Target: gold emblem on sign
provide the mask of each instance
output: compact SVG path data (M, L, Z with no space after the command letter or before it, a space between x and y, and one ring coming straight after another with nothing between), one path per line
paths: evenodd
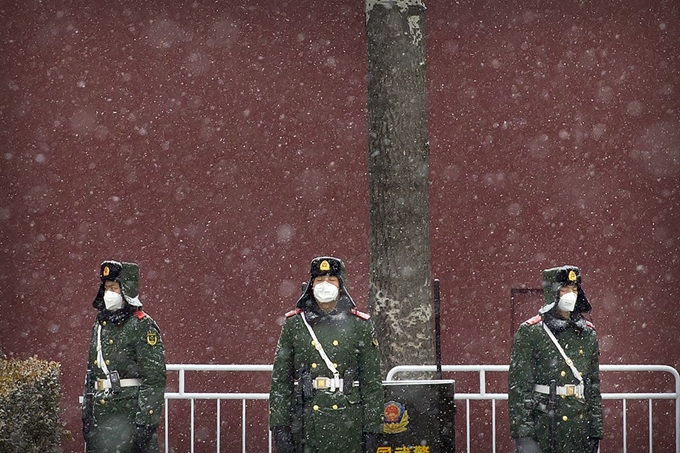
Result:
M147 342L150 346L154 346L156 345L158 340L158 336L156 332L152 331L149 331L147 334Z
M568 277L570 281L575 281L577 280L577 276L574 270L571 270L569 273Z
M321 262L320 267L319 267L321 271L329 271L330 269L330 265L328 261L326 260L325 260Z
M408 412L404 406L400 403L395 401L390 401L385 404L383 413L384 419L383 428L383 432L387 434L397 434L406 431L409 423L409 419Z
M103 270L103 276L105 276L105 277L109 275L110 274L110 270L108 266L105 266Z

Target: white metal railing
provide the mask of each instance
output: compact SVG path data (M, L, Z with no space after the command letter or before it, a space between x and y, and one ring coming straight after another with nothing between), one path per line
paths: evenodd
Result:
M185 392L186 373L210 371L227 372L246 372L251 371L272 372L272 365L189 365L168 364L166 370L179 372L179 385L178 392L169 392L165 394L165 453L169 452L169 421L168 400L190 400L191 404L191 453L194 453L194 401L198 399L216 400L217 446L217 453L220 453L220 400L242 400L242 427L241 438L242 452L246 453L246 429L247 423L246 400L268 400L269 393L221 393ZM649 453L653 452L652 400L675 400L675 429L676 453L680 453L680 376L677 370L669 366L661 365L600 365L600 372L660 372L669 373L673 376L675 384L675 392L645 393L602 393L603 400L622 400L622 428L623 452L627 453L627 409L626 402L630 400L648 400ZM487 373L508 373L509 365L442 365L441 372L470 372L479 374L479 391L475 393L454 393L454 400L466 402L466 440L467 452L471 451L471 435L470 402L477 400L489 400L492 406L492 438L493 452L496 453L496 401L507 400L507 393L490 393L486 392L487 382ZM389 371L385 381L395 381L396 374L411 372L436 372L436 367L432 365L422 366L398 366ZM272 437L268 434L268 452L272 452Z
M667 392L657 393L602 393L603 400L622 400L623 424L622 428L623 452L627 453L627 432L626 401L631 400L649 400L648 412L649 452L653 452L652 400L662 399L675 400L675 433L676 453L680 453L680 375L673 367L661 365L600 365L600 372L614 371L621 372L669 372L674 378L676 390L672 393ZM496 400L507 400L507 393L486 393L486 372L508 372L510 365L443 365L441 368L442 372L479 372L479 393L454 393L454 400L466 400L466 429L467 451L470 452L470 400L490 400L492 405L492 438L493 452L496 453ZM436 366L397 366L390 370L387 376L387 381L393 380L398 373L411 372L436 372Z
M217 453L220 453L221 423L220 400L242 400L242 406L242 453L246 452L246 404L246 400L268 400L270 393L191 393L185 391L186 371L195 372L217 371L222 372L246 372L250 371L271 372L274 365L214 365L210 364L202 365L181 364L183 365L167 364L166 371L179 371L178 384L178 393L165 392L165 452L169 453L169 417L168 400L191 400L191 408L190 425L191 437L190 452L194 453L194 442L195 438L194 427L194 415L195 410L194 401L200 399L216 400ZM271 434L268 438L268 452L272 453L272 445Z

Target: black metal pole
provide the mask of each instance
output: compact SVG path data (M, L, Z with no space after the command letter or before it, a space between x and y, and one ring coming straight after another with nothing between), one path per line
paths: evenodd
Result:
M436 378L441 380L442 378L441 342L441 331L440 320L441 316L440 309L440 280L435 278L433 282L434 294L434 306L435 328L435 342L436 364Z

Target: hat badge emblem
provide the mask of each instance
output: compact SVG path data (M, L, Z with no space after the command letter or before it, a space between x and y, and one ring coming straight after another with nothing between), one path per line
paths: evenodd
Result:
M329 271L330 269L330 265L328 261L327 260L323 260L320 264L319 269L322 271Z
M571 270L569 273L568 277L570 281L575 281L577 280L577 276L575 272L576 271Z
M103 276L107 277L110 273L110 268L107 266L105 266L103 270Z

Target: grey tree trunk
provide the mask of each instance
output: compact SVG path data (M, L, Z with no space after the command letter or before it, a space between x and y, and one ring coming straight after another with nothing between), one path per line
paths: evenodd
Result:
M368 151L370 231L369 244L369 306L381 345L383 374L399 364L434 364L434 352L430 279L429 198L429 145L428 141L424 29L424 6L422 0L366 0L368 56Z

